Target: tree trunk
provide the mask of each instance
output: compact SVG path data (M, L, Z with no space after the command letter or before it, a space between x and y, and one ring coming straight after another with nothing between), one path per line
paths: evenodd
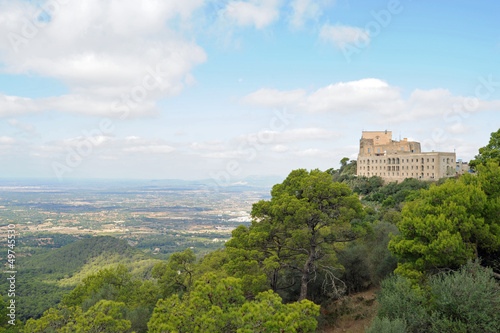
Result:
M305 271L303 273L301 281L301 289L300 296L298 300L299 301L301 301L307 298L307 288L308 272L306 268Z
M271 276L271 289L275 292L277 291L278 277L278 272L275 270L274 270Z
M300 296L298 301L303 301L301 300L307 299L307 292L309 276L310 271L310 267L313 261L314 255L312 250L308 258L305 263L302 272L301 285L301 289Z

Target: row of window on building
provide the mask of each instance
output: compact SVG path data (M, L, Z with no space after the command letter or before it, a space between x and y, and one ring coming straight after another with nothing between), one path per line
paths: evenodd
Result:
M389 172L385 173L380 172L380 173L375 172L370 175L370 172L368 172L367 171L366 176L371 177L369 176L392 176L401 177L405 176L409 177L410 172L409 174L407 171L405 175L405 172ZM417 177L422 178L424 177L424 173L411 173L411 177ZM426 173L426 176L431 178L435 178L435 174L433 173Z
M380 154L381 152L380 148L377 148L377 152L375 153ZM371 153L371 148L368 148L367 151L367 153ZM405 149L405 148L403 145L401 148L401 151L404 151ZM414 152L413 148L411 151ZM413 144L410 145L413 147Z
M398 171L400 170L400 166L387 166L387 169L389 171ZM379 166L381 167L376 166L372 166L372 170L385 170L386 168L385 166ZM360 167L362 171L363 170L370 170L370 166L368 165L369 166L364 166ZM411 169L412 170L419 170L419 166L413 166L412 164ZM429 169L433 169L435 168L433 164L432 166L427 165L426 168ZM401 169L404 170L405 168L405 166L401 166ZM406 170L409 170L409 167L411 166L406 166ZM425 166L421 166L421 170L423 170Z
M400 159L398 158L388 158L390 159L378 160L376 159L371 161L372 164L382 163L383 162L385 165L387 160L387 164L400 164ZM419 163L419 159L418 158L416 159L406 159L406 163ZM453 158L443 158L443 163L447 163L448 164L453 163ZM363 164L370 164L370 160L366 158L366 160L363 159L359 161ZM428 158L427 157L426 162L435 162L435 158ZM424 163L425 158L421 158L421 159L420 163ZM405 158L401 159L401 163L405 162Z

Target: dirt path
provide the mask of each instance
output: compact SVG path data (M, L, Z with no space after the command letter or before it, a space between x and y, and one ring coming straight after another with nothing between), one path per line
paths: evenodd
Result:
M338 318L334 323L324 327L319 331L323 333L338 333L342 332L353 333L364 333L366 327L369 327L371 322L376 314L378 308L378 304L375 299L376 295L374 294L380 289L376 288L373 288L367 291L351 295L343 299L335 301L325 310Z

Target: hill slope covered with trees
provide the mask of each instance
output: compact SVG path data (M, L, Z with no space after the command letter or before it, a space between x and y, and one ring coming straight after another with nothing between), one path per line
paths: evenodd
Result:
M85 239L69 244L49 252L26 257L22 257L18 259L19 271L23 273L17 275L19 287L16 294L16 298L21 305L17 310L17 318L23 320L40 317L46 310L57 305L61 300L63 296L67 294L74 288L88 275L110 267L115 267L120 264L128 267L134 276L146 278L152 267L159 261L150 258L141 251L130 246L125 241L109 236L100 236ZM0 287L4 290L8 289L5 281L0 281Z

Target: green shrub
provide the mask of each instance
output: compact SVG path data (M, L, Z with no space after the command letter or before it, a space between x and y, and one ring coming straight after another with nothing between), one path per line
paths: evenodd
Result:
M497 282L493 279L491 270L482 267L478 261L472 262L470 261L456 272L439 274L431 277L427 286L423 286L419 289L413 288L410 282L404 278L397 276L391 276L382 282L382 288L378 298L380 308L377 316L378 320L373 323L370 332L378 332L374 325L389 329L395 320L399 319L406 323L406 331L411 332L428 332L432 333L453 332L477 332L486 333L500 332L500 288ZM382 319L387 319L386 323Z
M405 320L397 319L391 321L387 318L380 318L376 317L373 321L371 326L366 331L366 333L403 333L407 332Z
M457 328L464 328L468 332L500 332L500 288L491 275L490 271L480 266L479 262L469 262L458 271L451 274L444 274L431 278L431 291L434 297L432 304L433 311L439 314ZM441 332L445 331L442 327L438 327L434 332Z
M340 279L346 283L348 293L358 292L366 289L371 283L371 279L369 267L367 259L367 251L366 246L358 245L348 247L338 255L339 263L344 267L344 271Z
M386 318L392 321L399 319L405 322L409 332L426 332L429 325L430 317L425 308L425 298L421 293L417 292L411 287L411 283L406 279L402 277L393 275L383 281L381 291L377 299L380 305L379 311L377 315L378 318Z
M373 284L378 285L388 276L393 273L397 266L397 259L388 249L388 244L390 239L389 234L395 235L399 234L397 227L393 224L382 222L380 222L373 226L375 238L367 243L366 245L368 249L368 260L370 268L371 280Z
M315 332L317 325L316 318L319 314L319 306L308 300L293 303L283 304L280 296L270 290L258 294L253 301L248 301L243 297L242 279L232 278L218 279L215 274L208 274L195 283L194 289L189 293L185 293L181 299L176 293L165 300L159 300L148 323L149 332L177 332L181 333L202 332L239 332L243 333L258 332Z
M358 292L366 289L372 285L379 285L383 279L392 273L397 266L397 258L391 254L387 247L390 239L388 233L398 234L398 230L395 225L383 222L378 222L373 227L373 233L362 241L350 244L342 251L338 252L338 257L339 263L345 268L340 278L346 285L348 293Z

